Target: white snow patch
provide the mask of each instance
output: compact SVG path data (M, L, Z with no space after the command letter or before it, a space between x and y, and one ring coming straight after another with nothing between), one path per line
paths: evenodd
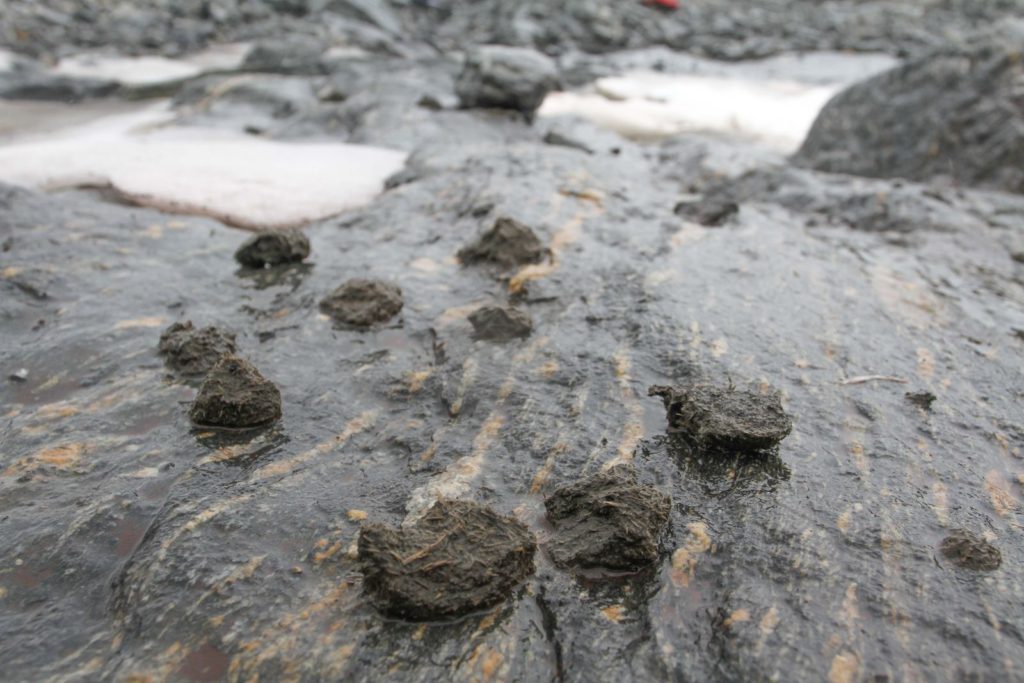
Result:
M717 63L693 58L684 62L689 73L663 73L647 71L630 71L621 76L598 79L593 85L579 92L563 92L550 94L539 111L541 116L577 115L631 138L658 139L689 132L718 133L755 142L777 151L790 152L799 147L821 109L837 93L852 83L892 67L896 60L876 55L851 55L824 53L800 57L788 56L740 64Z
M0 148L0 181L45 190L87 186L109 187L132 202L174 212L211 216L233 226L254 229L297 227L367 203L382 191L384 179L404 166L405 152L367 146L317 142L276 142L225 130L164 127L173 116L164 103L135 112L107 117L45 137L23 138Z
M89 78L115 81L128 86L145 86L174 82L195 77L212 71L237 69L242 63L249 48L248 44L238 43L213 47L201 52L178 59L171 59L158 56L147 56L131 57L102 54L81 54L61 59L52 71L56 74L76 78Z

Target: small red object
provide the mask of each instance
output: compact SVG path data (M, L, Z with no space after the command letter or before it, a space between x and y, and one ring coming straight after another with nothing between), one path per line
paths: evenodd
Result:
M657 6L668 9L678 9L679 4L677 0L644 0L644 4Z

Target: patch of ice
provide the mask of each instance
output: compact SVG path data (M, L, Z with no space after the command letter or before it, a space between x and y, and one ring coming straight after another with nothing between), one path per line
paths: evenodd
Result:
M44 138L24 139L0 148L0 181L45 190L87 186L109 187L124 198L138 204L174 212L211 216L233 226L254 229L297 227L367 203L382 190L384 180L404 165L406 153L389 149L337 143L276 142L229 131L198 128L161 127L172 117L165 104L128 114L109 117Z
M665 73L646 71L631 71L617 77L601 78L584 91L552 93L545 101L540 111L540 116L578 115L634 139L657 139L689 132L717 133L753 141L777 151L790 152L799 147L818 114L831 97L852 83L892 67L896 62L890 58L876 55L847 55L835 53L823 53L819 55L788 56L740 64L725 64L690 58L675 65L687 68L687 73Z

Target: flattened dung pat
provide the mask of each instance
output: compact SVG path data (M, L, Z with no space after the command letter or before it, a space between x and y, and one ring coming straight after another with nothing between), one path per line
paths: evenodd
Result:
M670 498L652 487L637 483L634 469L627 465L619 465L557 490L545 502L548 518L556 530L548 546L552 558L557 565L564 567L605 567L610 569L634 571L658 559L658 541L670 514Z
M468 318L474 329L474 338L482 340L500 342L508 341L529 336L533 328L532 320L526 313L516 309L493 306L484 306L471 313Z
M252 268L260 268L300 262L309 256L311 249L309 240L303 233L296 230L283 230L281 231L265 231L251 237L243 243L235 253L235 258L241 265Z
M764 394L731 388L720 388L707 385L695 385L682 390L664 386L654 386L649 389L649 395L662 397L669 423L669 431L689 435L701 448L709 448L742 451L764 450L775 446L792 431L792 418L783 410L778 394Z
M380 524L368 524L363 527L358 542L359 564L364 577L365 590L379 610L387 615L415 620L455 616L491 606L505 599L514 587L534 572L535 539L521 522L474 502L441 500L436 503L412 526L396 528Z
M269 424L281 417L281 397L279 389L270 381L263 377L251 363L236 356L223 356L207 375L190 409L190 418L196 425L231 428L249 428Z
M174 323L164 330L159 341L159 353L165 357L165 364L172 370L184 376L197 376L206 374L217 362L222 357L236 352L235 334L231 333L212 326L196 329L191 321Z
M956 529L940 543L940 551L943 556L961 568L979 571L991 571L997 569L1001 564L1001 551L987 541L964 529Z
M402 290L393 284L377 280L356 278L348 281L336 289L320 302L320 309L340 322L357 327L366 327L389 320L400 312L403 307Z
M510 218L503 217L497 219L492 228L481 236L476 242L461 249L456 256L465 264L484 262L495 263L506 268L540 262L548 252L531 228L520 222Z

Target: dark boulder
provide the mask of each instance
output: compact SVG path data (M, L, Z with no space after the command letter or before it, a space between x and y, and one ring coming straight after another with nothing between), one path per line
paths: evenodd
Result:
M394 284L376 280L356 278L348 281L336 289L320 302L320 309L339 322L358 327L367 327L389 320L400 312L403 307L402 290Z
M702 448L742 451L757 451L775 446L792 431L792 421L781 405L780 397L774 393L766 394L732 388L722 388L706 385L695 385L684 389L656 386L649 388L649 395L661 397L666 408L670 432L682 433L690 437Z
M466 108L485 107L510 109L531 114L539 108L547 94L559 86L557 67L551 59L531 49L492 45L477 48L470 51L455 86L461 105Z
M281 397L279 389L262 375L250 362L236 356L229 355L221 358L207 375L190 409L190 418L196 424L202 426L234 428L249 428L269 424L281 417Z
M173 323L161 335L158 348L168 367L181 375L192 376L204 375L224 356L236 353L236 340L234 334L212 326L196 329L191 321Z
M659 538L667 523L671 507L671 499L652 487L638 483L633 468L627 465L619 465L558 489L544 501L548 519L556 529L547 548L555 563L564 567L603 567L611 569L634 571L657 560Z
M310 255L310 244L308 239L302 232L295 230L261 232L246 240L235 253L235 258L241 265L252 268L260 268L300 262Z
M837 95L822 111L795 159L799 164L823 171L877 177L899 177L922 181L943 177L961 185L984 187L1019 193L1024 192L1024 108L1021 104L1021 47L1024 43L1024 22L1008 22L999 30L986 30L967 41L942 47L893 70L856 85Z
M455 616L494 605L506 598L513 588L534 572L535 540L525 526L518 521L474 502L441 500L434 504L414 525L395 527L379 524L363 525L358 541L359 565L364 577L364 588L378 609L385 614L406 619L421 620Z

